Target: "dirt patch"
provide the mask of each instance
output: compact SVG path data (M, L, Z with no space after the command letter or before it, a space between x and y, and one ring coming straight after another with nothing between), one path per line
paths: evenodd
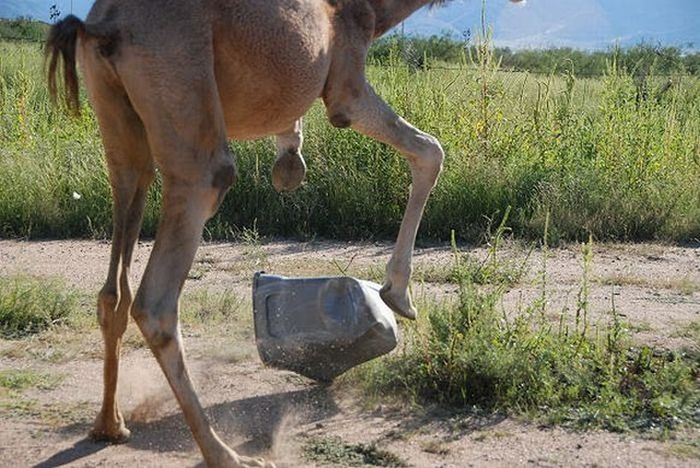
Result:
M263 368L257 359L249 319L221 327L194 323L183 328L192 375L206 411L228 444L240 452L271 457L281 466L318 466L324 460L312 458L305 447L327 443L349 456L368 447L390 460L393 455L409 466L494 466L517 465L558 466L698 466L698 431L682 432L663 442L635 434L616 434L598 431L579 433L557 428L548 428L510 419L451 414L428 410L419 413L384 403L369 406L341 384L324 388L292 373ZM0 340L0 370L25 369L46 377L53 384L24 389L4 398L0 413L0 464L56 466L60 464L125 466L140 465L197 466L202 460L160 370L131 324L120 375L120 401L133 435L128 444L117 446L91 443L84 438L99 407L102 387L99 332L95 329L66 330L24 341ZM673 349L695 346L685 330L700 319L700 249L658 245L595 245L589 296L591 320L605 321L613 306L624 317L637 341ZM390 244L319 242L306 243L274 242L241 244L204 244L199 251L185 291L232 291L249 304L251 277L258 270L297 276L347 273L378 281L390 252ZM22 242L0 241L0 275L20 274L61 277L72 287L93 295L102 284L109 256L109 243L85 241ZM514 244L506 246L499 256L526 262L528 271L506 296L504 307L509 311L543 293L542 264L546 264L547 312L553 316L576 307L583 274L579 246L550 250L547 254ZM453 259L448 246L419 249L416 254L414 295L449 300L456 287L443 281ZM143 242L136 251L133 278L140 278L152 244ZM476 260L485 258L486 249L466 249Z

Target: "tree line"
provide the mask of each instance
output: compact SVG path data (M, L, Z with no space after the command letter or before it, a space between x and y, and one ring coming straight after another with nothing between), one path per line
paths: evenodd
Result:
M21 17L14 19L0 19L0 40L10 41L39 42L44 40L49 27L50 26L46 23L28 18Z
M548 74L562 72L571 72L578 76L599 76L605 74L612 63L634 75L670 75L680 73L700 75L700 52L689 52L679 47L655 45L650 43L641 43L635 46L623 48L613 47L606 50L596 50L590 51L563 47L544 49L522 49L516 50L506 47L494 47L493 54L503 70L522 71L541 74ZM369 53L369 60L373 63L383 65L405 64L413 68L423 68L467 61L476 56L478 45L473 44L468 37L460 39L450 35L435 35L428 37L395 34L381 38L375 42Z
M700 52L690 52L674 46L663 46L643 43L632 47L590 51L565 47L544 49L526 49L516 50L506 47L496 47L493 52L502 69L543 74L570 72L578 76L599 76L604 74L614 61L619 68L635 75L670 75L680 73L700 75ZM446 34L427 37L393 34L376 40L369 53L369 63L380 65L404 64L412 68L423 68L467 61L476 54L478 46L473 44L469 37L459 38ZM12 20L0 19L0 40L27 41L38 42L43 40L49 27L46 23L26 18L18 18Z

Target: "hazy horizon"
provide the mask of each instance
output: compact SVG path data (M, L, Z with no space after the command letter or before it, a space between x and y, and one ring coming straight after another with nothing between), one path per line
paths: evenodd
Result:
M574 3L557 0L527 0L518 4L505 0L492 0L486 2L487 21L492 30L495 44L519 49L524 48L569 47L581 49L604 49L615 45L630 46L642 42L674 46L697 50L700 46L700 0L669 0L662 2L647 0L578 0ZM478 0L454 0L442 8L424 9L410 18L398 29L410 34L428 35L447 33L455 37L463 37L469 31L473 37L479 31L482 2ZM1 0L0 5L0 17L28 16L49 22L49 5L56 3L63 16L71 12L84 18L94 0Z

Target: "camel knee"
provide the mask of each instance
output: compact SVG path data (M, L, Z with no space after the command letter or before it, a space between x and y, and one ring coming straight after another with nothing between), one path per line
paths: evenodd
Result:
M232 157L224 159L221 163L213 172L212 179L212 187L219 192L219 203L228 191L234 184L237 179L237 170ZM230 153L227 148L227 153Z
M97 317L99 325L103 328L108 326L110 315L113 314L117 307L118 297L116 289L105 287L98 292L98 298Z
M231 164L224 164L214 171L212 179L212 187L224 195L233 185L237 178L237 171L235 165Z
M150 348L156 353L162 349L167 347L177 340L178 332L177 303L173 306L168 306L162 302L158 305L147 305L147 303L137 297L132 304L131 309L131 315L137 324Z
M142 190L147 190L155 179L156 174L154 165L151 160L149 164L141 169L139 174L138 185Z
M442 170L445 155L441 145L435 137L427 134L421 134L417 136L416 145L416 157L410 159L412 168L421 171L429 179L434 183L437 179Z
M121 336L126 329L128 322L128 315L122 312L121 302L126 301L130 301L130 298L120 297L117 293L116 289L109 287L103 287L98 294L98 299L97 316L98 322L102 330L116 336Z
M338 128L347 128L352 125L352 121L348 113L340 111L335 111L333 112L329 112L328 117L330 122L333 127Z
M234 161L233 156L228 148L225 144L223 153L211 166L209 190L213 191L213 203L207 215L207 218L211 217L219 208L226 194L234 184L237 178L237 169Z
M326 115L331 125L336 128L347 128L352 126L353 122L357 117L356 112L357 102L354 101L361 95L358 93L353 93L352 98L348 99L347 97L339 98L324 97L324 100L326 108Z

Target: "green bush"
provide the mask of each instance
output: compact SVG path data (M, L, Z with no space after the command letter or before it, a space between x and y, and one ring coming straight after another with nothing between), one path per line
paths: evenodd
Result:
M368 74L380 94L406 119L440 139L446 151L445 169L428 204L419 235L420 239L447 240L452 229L468 240L478 240L490 221L512 206L510 223L517 236L538 238L547 212L551 214L551 240L586 239L589 233L599 240L689 240L700 237L700 156L700 79L679 74L671 84L651 74L640 81L613 61L603 79L578 78L574 73L559 77L502 72L491 50L483 47L457 69L417 69L404 65L369 67ZM41 52L37 44L0 44L0 237L107 237L111 231L111 199L97 122L84 98L82 117L74 119L50 105L42 73ZM352 131L331 128L320 103L306 113L304 154L309 168L305 184L293 194L276 194L269 180L275 151L269 139L232 144L241 175L216 216L207 225L205 236L223 240L253 226L263 235L350 238L391 238L396 235L408 194L410 179L405 161L394 151ZM159 207L159 183L149 193L143 235L154 236Z
M628 48L612 48L605 50L587 51L565 47L545 49L529 49L515 50L505 47L494 49L494 57L503 69L542 74L561 73L572 70L579 76L602 76L606 74L610 63L615 62L622 69L635 76L646 76L650 74L672 75L686 73L693 75L699 74L700 53L687 51L671 46L665 47L644 43ZM369 52L369 59L371 63L383 65L395 65L397 61L413 68L420 68L464 63L465 55L476 55L479 46L473 44L469 38L459 38L449 35L435 35L428 37L394 34L380 38L375 42Z
M0 277L0 336L7 338L19 338L41 332L57 324L64 323L77 311L78 301L77 295L58 280L38 279L26 277Z
M487 287L478 287L467 273L459 279L459 299L455 302L423 303L418 321L404 326L402 347L390 356L366 365L353 374L371 395L397 394L407 396L419 404L432 403L457 408L530 415L541 420L583 427L601 427L612 430L671 428L681 424L699 424L700 390L696 381L700 368L696 360L682 354L649 348L632 346L625 328L613 305L607 323L590 323L587 314L587 275L590 270L590 264L584 270L578 310L569 317L563 311L557 324L545 310L546 295L511 313L501 309L503 294L507 285L498 279ZM590 248L584 248L584 266L590 261Z
M42 22L20 17L15 19L4 19L0 18L0 40L9 40L35 42L43 41L46 36L49 25Z

